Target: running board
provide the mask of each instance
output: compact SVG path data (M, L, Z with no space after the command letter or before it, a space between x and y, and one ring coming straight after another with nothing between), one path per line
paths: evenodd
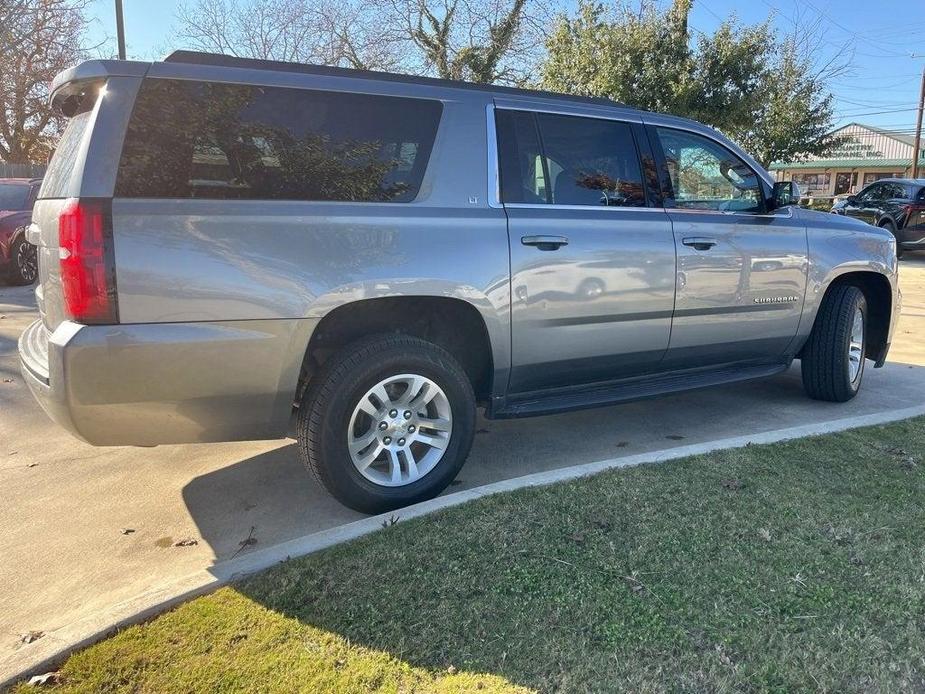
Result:
M740 366L728 366L707 370L702 369L656 376L641 377L609 383L567 387L546 391L537 391L501 398L493 399L488 417L493 419L516 418L550 414L604 406L748 380L772 376L787 370L791 362Z

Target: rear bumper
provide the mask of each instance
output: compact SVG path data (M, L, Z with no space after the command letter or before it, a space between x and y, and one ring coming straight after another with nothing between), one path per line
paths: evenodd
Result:
M65 321L50 333L40 320L28 327L18 342L23 377L39 403L52 420L82 440L95 445L127 445L150 446L159 444L285 438L301 364L315 319L96 326L85 326Z

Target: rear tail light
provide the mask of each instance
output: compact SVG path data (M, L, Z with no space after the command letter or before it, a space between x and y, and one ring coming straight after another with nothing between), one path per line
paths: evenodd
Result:
M111 202L107 200L87 199L68 199L59 216L59 243L61 284L67 313L73 321L88 324L110 324L118 322L118 315L112 235Z

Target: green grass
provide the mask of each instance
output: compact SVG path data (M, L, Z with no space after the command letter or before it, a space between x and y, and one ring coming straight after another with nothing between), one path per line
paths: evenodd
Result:
M70 658L61 669L60 691L164 691L507 692L522 687L544 691L924 691L925 676L925 419L917 420L768 446L758 446L612 472L570 483L500 495L393 526L365 538L284 564L125 631Z

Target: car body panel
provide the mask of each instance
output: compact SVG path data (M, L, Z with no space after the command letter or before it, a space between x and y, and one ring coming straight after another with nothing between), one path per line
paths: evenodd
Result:
M137 445L283 438L286 434L305 346L317 319L226 321L86 326L64 321L51 333L38 320L21 337L19 346L25 379L37 400L53 420L83 440L99 445ZM45 332L44 339L35 333Z
M747 360L783 358L797 331L803 306L808 266L807 237L804 223L789 207L766 215L688 210L669 210L678 252L677 293L667 365L680 367L693 363L707 365ZM717 244L706 251L684 245L683 240L690 237L710 237Z

